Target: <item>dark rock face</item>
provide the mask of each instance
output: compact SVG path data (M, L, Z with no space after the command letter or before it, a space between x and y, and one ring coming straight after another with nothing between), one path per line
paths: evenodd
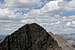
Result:
M27 24L20 28L9 36L6 37L4 41L0 44L0 50L48 50L48 48L55 48L59 47L56 41L47 33L45 29L38 25L34 23L30 24Z

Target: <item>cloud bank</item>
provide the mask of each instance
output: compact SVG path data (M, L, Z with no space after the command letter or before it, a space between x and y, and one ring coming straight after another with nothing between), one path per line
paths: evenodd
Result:
M68 33L66 34L70 33L74 33L75 29L75 16L74 18L75 15L67 16L64 15L64 12L71 11L73 11L75 9L74 2L73 4L74 0L71 1L67 0L68 1L60 0L50 0L52 1L48 0L31 0L33 1L25 0L18 0L20 1L12 0L5 0L7 1L3 4L4 6L3 8L3 5L0 9L1 13L0 11L0 32L3 33L10 34L25 24L30 23L34 23L34 22L39 24L45 28L48 32L53 32L59 34L64 33ZM67 12L66 15L68 15Z

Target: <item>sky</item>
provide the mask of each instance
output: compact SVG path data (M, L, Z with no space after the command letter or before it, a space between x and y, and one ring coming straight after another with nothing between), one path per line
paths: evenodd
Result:
M0 34L5 34L7 35L12 33L18 29L19 28L26 24L35 23L39 24L40 25L45 28L48 32L52 32L56 34L68 34L75 33L75 0L0 0Z

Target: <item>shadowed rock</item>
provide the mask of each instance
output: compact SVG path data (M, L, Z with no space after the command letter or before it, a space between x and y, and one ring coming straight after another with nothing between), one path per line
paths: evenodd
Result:
M48 50L48 48L57 48L59 47L57 42L51 37L52 36L48 34L45 29L38 25L39 24L33 23L31 24L27 24L20 28L16 31L10 35L6 37L2 43L0 45L0 50ZM50 50L51 49L49 49L49 50Z

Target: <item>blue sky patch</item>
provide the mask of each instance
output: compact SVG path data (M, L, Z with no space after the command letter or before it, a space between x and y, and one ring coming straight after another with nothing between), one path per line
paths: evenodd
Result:
M75 10L71 11L67 11L63 12L63 15L66 16L70 16L75 15Z
M0 3L3 4L4 2L4 0L0 0Z

